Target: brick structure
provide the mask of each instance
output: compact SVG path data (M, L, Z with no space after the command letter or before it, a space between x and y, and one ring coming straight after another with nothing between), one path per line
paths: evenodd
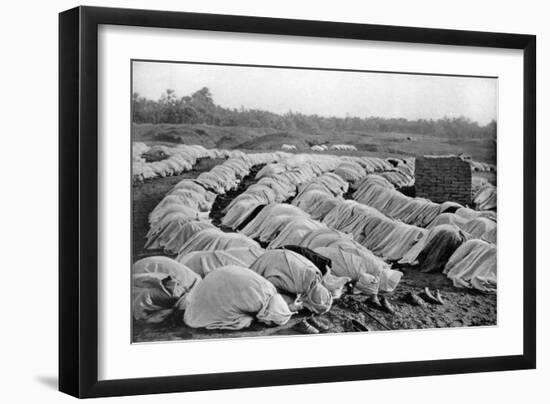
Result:
M465 205L471 205L472 179L471 168L468 162L457 156L425 156L416 158L415 167L415 186L416 196L426 198L439 203L447 201L453 201Z

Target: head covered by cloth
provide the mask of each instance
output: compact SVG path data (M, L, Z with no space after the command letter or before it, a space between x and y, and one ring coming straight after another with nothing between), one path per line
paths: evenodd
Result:
M320 283L315 283L309 292L303 297L304 306L313 312L321 314L329 311L332 304L333 298L331 293L325 286Z
M200 282L201 277L187 267L167 257L157 256L142 259L133 264L132 269L132 310L134 319L151 323L160 323L179 307L179 302Z
M285 293L295 295L303 301L304 306L313 311L319 313L328 311L332 303L332 297L330 293L322 284L322 275L319 269L310 261L301 255L289 250L281 249L268 250L251 265L251 269L268 280L278 289Z
M264 323L281 325L286 323L291 318L292 313L283 299L277 292L273 284L256 273L246 268L234 265L229 265L218 269L208 274L200 284L187 296L185 306L184 323L193 328L222 329L236 330L246 328L256 319Z

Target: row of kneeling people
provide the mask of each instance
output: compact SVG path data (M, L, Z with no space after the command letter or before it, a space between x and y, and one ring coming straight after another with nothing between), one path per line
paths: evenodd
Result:
M164 177L178 175L183 172L191 170L199 158L213 158L228 157L235 154L235 152L215 150L209 150L199 145L179 145L171 147L159 145L149 146L144 143L138 142L134 142L132 146L132 178L134 182L138 182L157 177ZM153 161L148 161L145 157L153 157Z
M132 277L133 315L136 320L159 323L174 313L183 313L183 320L190 327L199 328L239 329L249 326L254 319L267 323L285 324L292 314L304 309L320 314L329 311L334 299L338 299L352 283L355 292L370 295L377 293L381 279L368 273L363 260L343 248L323 247L313 250L298 246L288 246L278 249L263 250L260 246L241 241L228 241L209 246L216 249L205 249L179 255L175 260L161 256L148 257L134 263ZM343 269L345 273L355 272L356 283L348 276L337 276ZM208 243L195 248L208 248ZM375 265L369 271L374 272Z
M292 313L287 303L271 282L253 271L242 266L232 265L221 267L204 278L186 266L166 257L159 256L145 258L134 263L132 270L132 313L135 320L150 323L159 323L175 315L183 315L183 320L189 327L213 329L240 329L248 327L255 319L270 324L285 324L290 318Z
M359 182L369 174L377 173L393 185L399 188L412 186L415 182L414 173L414 159L397 159L393 158L383 159L371 157L362 157L360 158L348 157L333 171L338 175L350 183L351 187L355 189L359 186Z
M177 253L184 242L193 234L199 230L214 227L208 220L209 214L216 197L236 188L245 176L249 174L252 167L276 161L282 156L278 153L259 153L245 155L227 160L211 169L210 171L201 173L196 179L184 179L175 185L172 189L157 205L149 215L149 222L150 228L146 236L146 248L155 249L163 249L168 253Z
M485 291L492 291L496 286L496 265L491 264L496 250L492 244L496 237L496 222L485 217L478 216L484 213L462 208L459 214L447 213L439 214L433 224L426 229L389 218L376 209L357 202L344 200L340 197L347 189L347 183L338 181L333 173L326 173L298 186L299 192L292 202L298 209L288 205L271 205L263 208L257 213L257 218L241 229L243 234L257 239L273 248L288 244L299 244L306 235L318 231L324 231L327 227L341 232L350 235L359 243L377 256L390 261L398 261L402 264L414 264L429 272L446 272L456 285L473 287ZM490 252L484 255L485 264L465 272L460 272L460 281L456 271L444 270L454 252L471 238L476 238L486 242L472 242L467 245L477 245ZM265 222L263 229L253 227L262 217ZM466 260L477 253L473 250L470 251ZM248 219L245 214L242 219L245 223ZM468 218L470 212L476 216ZM488 281L480 282L481 277ZM450 219L455 223L447 223Z
M426 229L394 220L372 207L350 200L345 200L320 187L313 188L308 183L291 203L310 215L311 219L320 220L323 225L351 236L358 242L376 255L390 261L396 261L400 264L415 265L427 272L443 272L459 287L471 287L490 293L496 289L496 222L488 217L483 216L484 212L478 212L465 208L460 209L454 213L441 213L430 223ZM294 218L280 233L299 237L301 232L312 225ZM278 228L271 222L269 227Z
M324 173L323 178L327 180L324 186L340 196L347 191L347 180L342 173L349 168L351 163L336 156L290 155L278 152L276 153L250 154L231 158L209 171L201 174L195 179L185 179L179 182L151 213L149 219L151 228L147 236L147 245L152 248L164 248L167 244L172 252L177 248L186 219L198 219L207 217L216 196L227 192L237 187L243 177L249 173L252 166L260 164L266 164L256 175L257 183L249 187L245 192L238 196L226 207L223 225L237 230L245 224L245 220L250 214L269 203L282 202L296 195L299 185L307 182ZM359 170L359 175L374 171L388 169L392 166L387 160L367 157L353 159L354 169Z
M353 199L364 204L372 207L383 213L387 216L393 219L399 220L405 223L421 227L428 227L433 223L437 223L439 216L446 213L457 215L457 221L464 219L469 220L479 218L484 218L492 221L496 223L496 213L491 210L474 210L463 206L455 202L436 203L424 198L414 198L407 196L395 189L394 185L379 175L367 175L357 183L353 195Z
M174 314L179 315L183 313L183 320L189 327L215 329L241 329L247 327L255 320L268 324L282 325L286 323L293 314L305 308L314 313L323 313L330 310L333 300L338 298L349 284L354 283L354 293L373 294L380 286L385 274L390 274L384 281L393 283L392 272L381 272L378 279L370 273L377 264L357 255L343 245L330 244L326 247L319 247L311 250L296 246L287 246L283 248L263 251L257 247L242 247L225 250L199 251L182 256L175 260L165 257L149 257L136 262L133 267L132 282L133 317L138 321L159 322ZM453 253L445 267L445 271L459 287L475 287L481 290L490 290L495 285L489 269L496 264L495 247L480 240L468 240ZM464 274L482 269L486 276L478 276L470 282L464 280ZM326 233L312 237L312 247L317 243L326 244ZM335 276L342 270L357 279L355 283L348 276Z
M328 231L331 235L330 241L332 249L323 252L339 263L334 269L334 273L338 276L348 277L360 287L369 282L369 293L377 293L381 283L383 291L392 291L400 280L401 272L390 270L389 265L349 237L340 232L333 231L324 224L311 217L298 206L278 203L277 199L256 201L251 207L236 198L228 208L222 223L234 230L239 230L238 237L247 237L268 245L272 249L292 245L308 248L313 247L307 244L306 237L318 231ZM309 192L317 192L327 193L333 197L341 197L348 190L348 182L334 172L322 172L331 169L329 163L305 178L286 178L288 171L275 172L269 177L277 179L281 175L296 189L294 201L300 200L301 196ZM192 241L179 251L184 254L196 247ZM338 158L336 168L343 163ZM320 248L329 247L329 245L315 245ZM257 176L261 177L263 172L259 172ZM334 161L332 161L332 168L334 171ZM274 197L278 195L274 189ZM269 167L264 168L267 172ZM330 239L325 237L326 242Z
M150 229L146 236L146 248L155 249L162 249L167 253L178 253L184 242L197 231L214 227L208 220L210 210L217 195L223 194L237 187L240 182L253 166L266 165L255 175L259 181L233 200L226 210L223 225L236 228L242 224L242 220L257 208L273 201L281 201L295 194L298 184L334 167L339 163L339 159L330 157L312 158L306 155L287 155L280 153L248 154L239 158L233 158L207 172L201 174L195 179L184 179L175 186L152 211L149 216Z
M316 156L298 155L293 158L277 163L265 165L256 175L257 182L234 199L224 210L223 225L234 230L240 229L255 210L271 203L281 203L296 195L301 184L306 183L316 177L336 168L340 163L340 159L332 156Z
M350 215L336 207L321 222L311 219L299 209L293 209L287 205L273 205L265 208L242 230L243 234L267 242L269 248L278 248L287 244L296 244L313 249L326 246L342 248L360 257L361 266L356 261L354 265L358 268L368 264L367 272L373 268L388 268L382 273L393 274L393 278L398 282L397 271L389 271L389 265L384 261L396 261L401 265L409 265L414 266L425 272L440 272L447 275L457 287L473 288L486 292L494 292L497 286L496 245L475 237L452 224L442 224L434 226L428 230L417 228L386 218L374 209L367 209L351 201L343 201L341 206L353 208L354 204L358 210L348 209ZM338 271L339 275L353 276L348 270ZM391 291L381 282L380 290Z
M267 165L256 174L257 183L251 186L247 190L237 197L226 207L223 225L237 231L246 223L246 219L255 211L265 205L272 203L280 203L296 196L299 187L312 181L324 181L323 186L335 195L342 196L348 189L348 182L360 178L370 172L380 172L393 169L391 164L386 160L372 157L364 157L358 158L348 157L308 155L295 155L288 159Z
M132 146L132 178L134 182L139 182L158 177L164 177L175 176L190 170L195 166L198 160L206 158L213 159L246 158L246 154L241 151L236 150L214 149L208 149L199 145L181 145L169 146L159 145L149 146L141 142L134 142ZM152 161L148 161L148 157L152 157Z
M357 151L357 149L354 145L337 144L329 146L325 144L318 144L310 147L310 150L315 151L321 151L334 150L353 151ZM292 144L284 144L280 146L282 150L297 150L297 146Z

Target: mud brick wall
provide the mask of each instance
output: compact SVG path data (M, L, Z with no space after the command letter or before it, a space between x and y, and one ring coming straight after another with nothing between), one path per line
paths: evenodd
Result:
M415 171L415 184L416 196L426 198L439 203L447 201L454 201L464 205L471 205L472 176L471 171L470 164L459 157L453 156L425 156L416 158Z

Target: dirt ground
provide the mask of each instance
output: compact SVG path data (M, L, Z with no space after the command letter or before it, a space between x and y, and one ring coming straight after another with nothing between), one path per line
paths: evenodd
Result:
M422 273L421 268L393 267L402 271L404 275L395 291L385 296L393 307L394 314L358 295L346 295L335 302L328 313L313 316L309 313L301 313L292 317L288 323L279 327L271 327L255 322L248 330L232 331L193 329L184 325L180 314L159 325L153 325L133 322L133 342L191 339L245 337L276 335L294 335L302 333L296 325L305 319L322 333L378 331L497 325L497 296L453 287L452 282L442 274ZM143 248L148 227L147 217L149 213L174 185L184 178L194 178L202 172L209 170L222 161L205 159L199 162L193 170L176 177L161 178L134 185L133 190L133 261L150 255L166 255L158 250L147 250ZM249 176L244 178L238 189L216 200L211 213L212 222L218 226L222 216L221 211L233 198L242 192L251 184L255 182L253 178L258 167ZM444 305L426 303L422 306L413 305L407 296L411 292L418 294L427 286L433 291L439 290L445 302Z
M347 151L342 154L351 155L369 155L383 157L399 155L408 156L438 154L455 154L464 153L469 155L476 160L494 164L496 160L496 148L495 139L489 138L470 138L462 137L457 139L455 135L431 134L417 134L390 132L364 131L322 131L309 133L296 131L282 131L267 127L219 126L200 124L132 124L133 139L146 142L160 142L165 141L171 143L199 144L209 148L267 151L279 150L282 143L297 145L297 152L302 152L312 153L309 147L313 144L352 144L358 148L358 152L354 153ZM340 154L332 149L331 153Z

